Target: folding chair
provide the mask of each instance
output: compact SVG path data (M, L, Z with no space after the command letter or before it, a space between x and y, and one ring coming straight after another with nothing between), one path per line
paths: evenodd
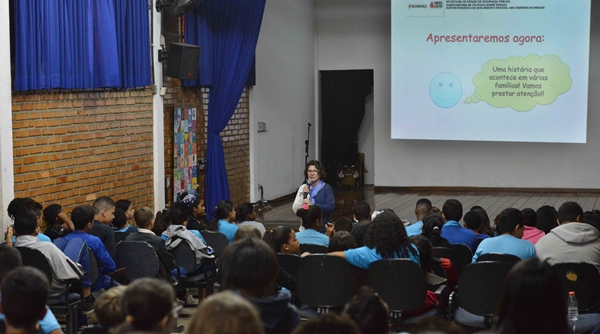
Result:
M312 254L326 254L328 250L326 246L314 244L303 244L301 243L299 248L300 254L305 253L303 252L308 252Z
M481 255L477 258L477 262L491 261L494 262L501 262L509 264L512 267L521 260L519 257L511 254L495 253L489 253Z

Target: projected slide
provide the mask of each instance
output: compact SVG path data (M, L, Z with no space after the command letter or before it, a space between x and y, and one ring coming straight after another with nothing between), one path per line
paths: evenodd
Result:
M413 0L392 0L392 112L391 135L396 139L535 142L586 143L591 0L445 0L441 1Z

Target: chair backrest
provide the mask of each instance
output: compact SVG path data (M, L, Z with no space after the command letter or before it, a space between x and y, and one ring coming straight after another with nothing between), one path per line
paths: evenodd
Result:
M125 240L126 238L130 233L124 232L114 232L115 242L117 245L120 242Z
M126 280L131 281L136 279L148 277L153 278L158 275L160 266L159 260L153 247L148 243L144 241L123 241L118 244L116 248L115 258L116 268L127 268L126 276Z
M473 253L469 247L463 244L451 244L450 247L453 251L454 250L460 260L463 267L464 269L464 267L472 262Z
M223 233L219 232L211 232L206 230L204 231L199 231L204 238L206 242L207 246L209 246L213 249L214 253L217 257L216 264L219 267L226 247L229 245L229 241Z
M368 273L367 285L373 288L388 305L391 311L410 311L416 309L422 305L426 298L427 294L427 289L422 270L416 263L407 259L383 259L372 263L369 268Z
M49 262L45 256L39 251L35 249L24 247L15 247L20 252L23 266L30 266L40 270L45 274L50 284L52 283L53 274L52 269Z
M502 286L511 268L509 264L501 262L478 262L467 265L463 270L459 279L458 294L458 305L468 312L481 316L491 316L495 315L497 308L497 304L500 298Z
M177 265L185 269L188 273L192 273L194 270L196 265L195 252L191 249L189 245L185 240L181 239L181 242L173 249L169 251L174 258Z
M489 261L500 262L506 263L512 266L513 266L521 260L519 257L511 254L495 253L487 253L482 255L477 258L477 262Z
M326 246L314 244L300 244L299 251L300 249L300 254L305 253L303 252L308 252L312 254L326 254L328 250Z
M596 267L589 263L556 263L551 268L557 273L561 280L565 296L568 296L569 291L574 291L576 295L579 310L584 312L594 308L600 304L600 275Z
M301 259L300 256L294 254L278 253L277 252L277 256L279 264L287 273L294 277L297 277L297 275Z
M355 289L354 282L350 265L343 258L331 255L316 254L307 256L301 258L298 270L296 286L298 298L307 305L317 308L327 308L340 306L344 305L353 294Z
M98 279L100 276L100 269L97 258L96 257L92 250L88 246L87 251L87 252L89 260L89 270L88 274L90 281L92 284L96 283Z
M81 238L76 237L71 239L67 241L63 236L59 238L55 239L53 243L69 258L73 261L80 264L85 273L90 273L90 262L88 248L86 241ZM86 279L84 276L84 282Z
M456 271L456 273L460 278L460 276L465 265L463 265L462 261L454 250L450 248L444 247L433 247L433 256L437 258L445 258L449 259L452 263Z

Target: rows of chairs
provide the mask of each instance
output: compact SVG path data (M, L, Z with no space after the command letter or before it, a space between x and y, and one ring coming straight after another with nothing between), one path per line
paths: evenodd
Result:
M435 292L438 307L419 316L407 318L403 318L403 313L417 309L422 305L426 297L427 285L420 267L412 261L404 259L385 259L374 262L367 272L366 285L372 287L390 307L390 319L394 324L411 325L426 316L446 317L451 320L473 330L490 329L497 320L496 313L503 284L512 267L521 260L516 255L493 253L481 255L476 263L471 263L471 255L467 263L466 252L462 253L462 260L460 253L451 249L435 248L436 256L449 255L460 267L459 283L455 291L449 292L442 283ZM342 258L325 254L325 249L303 258L289 254L278 254L279 265L297 280L297 298L322 314L334 308L343 306L354 293L356 288L355 282L347 278L356 274L351 266ZM590 331L600 318L596 313L587 313L600 307L600 274L594 265L587 263L559 263L551 266L561 279L565 296L571 291L575 291L578 298L580 316L574 333L584 333ZM315 245L309 245L314 251Z

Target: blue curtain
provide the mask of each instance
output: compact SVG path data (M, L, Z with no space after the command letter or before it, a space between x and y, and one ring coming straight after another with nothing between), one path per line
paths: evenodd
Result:
M147 0L14 0L14 32L15 54L13 55L15 67L14 89L18 91L60 88L69 89L85 89L107 87L115 87L126 88L151 84L149 23L148 21ZM144 50L135 54L124 62L119 61L129 51L118 48L119 42L135 38L136 34L148 36L140 40L138 48ZM146 70L147 76L141 80L129 79L129 72L137 72ZM145 59L139 59L136 54L146 52ZM142 7L145 17L140 17L139 12Z
M208 109L207 166L206 183L206 196L207 210L211 216L218 201L230 198L222 144L220 134L227 124L235 111L240 98L253 61L266 1L267 0L205 0L193 13L185 16L186 28L185 34L186 42L201 46L201 65L198 83L202 85L211 87Z

